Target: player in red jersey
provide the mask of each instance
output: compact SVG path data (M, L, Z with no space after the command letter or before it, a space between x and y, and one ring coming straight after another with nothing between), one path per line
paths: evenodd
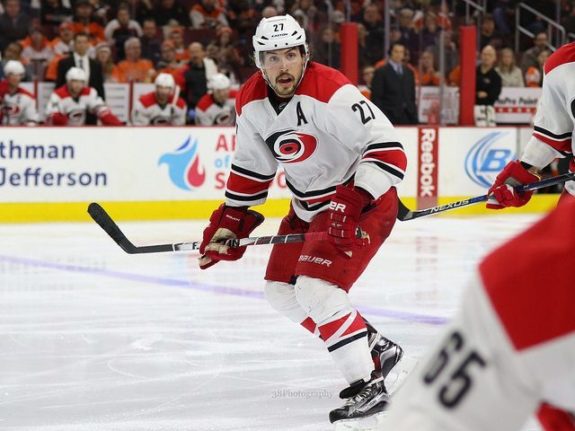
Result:
M488 208L499 209L511 206L518 207L525 205L530 199L533 192L518 193L514 191L513 186L539 181L538 171L550 164L554 159L566 157L570 159L570 171L575 173L575 162L573 158L575 148L574 125L573 121L575 114L575 82L572 78L575 71L575 43L569 43L561 47L549 57L544 67L545 77L543 83L542 92L534 122L534 128L532 136L519 160L512 161L500 172L489 191L491 195L487 205ZM550 430L555 430L554 422L565 423L561 418L565 417L566 413L546 405L538 415L540 421ZM571 200L575 194L575 181L568 181L565 185L560 201ZM575 430L575 425L571 425L570 429Z
M492 253L479 265L463 298L462 308L431 353L398 392L390 408L389 422L385 422L385 429L396 431L515 431L520 429L541 403L549 403L562 409L558 410L546 404L537 413L546 431L575 431L575 417L567 411L575 412L575 290L569 268L575 267L575 199L559 206L541 221Z
M34 126L38 124L39 119L36 107L36 99L32 94L20 86L21 81L25 73L25 69L21 62L13 60L9 60L4 67L5 80L0 81L0 125L21 126Z
M132 114L132 124L138 126L164 126L168 125L179 126L185 125L186 117L186 103L179 95L179 90L172 75L167 73L160 73L155 80L155 91L142 95L136 102Z
M513 186L534 182L539 180L537 172L551 163L554 159L566 157L571 159L570 170L575 173L575 162L573 158L575 143L573 134L574 128L575 105L573 101L575 97L575 81L572 77L575 73L575 42L562 46L549 57L544 67L545 77L543 83L542 92L534 122L533 134L520 159L510 162L500 173L489 191L492 196L486 207L497 209L512 206L519 207L525 205L530 199L533 192L518 193L514 191ZM562 199L568 199L575 196L575 181L570 181L565 184L565 189Z
M327 232L328 240L275 246L271 254L266 273L265 295L272 307L294 322L319 335L349 386L339 395L347 400L344 406L329 413L331 421L368 416L384 409L389 399L383 379L401 358L402 350L398 345L380 335L353 307L347 294L392 230L397 214L398 202L395 186L404 178L407 157L392 125L385 115L337 70L310 61L305 33L294 18L288 15L262 19L253 38L256 65L260 70L245 83L236 99L237 131L237 146L226 187L226 201L212 214L201 245L200 267L205 269L221 260L237 260L246 249L231 249L223 244L226 239L247 237L263 220L263 216L247 208L265 202L269 188L279 166L283 167L287 184L293 194L290 212L282 221L278 233Z

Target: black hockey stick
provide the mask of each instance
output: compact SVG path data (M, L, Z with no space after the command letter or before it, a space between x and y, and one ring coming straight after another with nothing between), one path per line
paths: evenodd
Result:
M128 254L167 252L184 251L192 251L199 250L200 245L199 241L177 243L171 244L162 244L143 246L135 246L125 235L106 211L98 203L91 203L88 207L88 213L97 224ZM239 239L233 239L226 241L226 245L234 248L253 245L282 244L314 240L323 240L327 239L327 232L312 232L310 233L254 237Z
M415 211L409 210L399 199L399 205L397 219L401 221L408 221L413 219L435 214L446 211L459 208L478 203L487 201L489 196L487 194L442 205ZM575 173L567 173L529 184L520 185L515 187L516 192L523 192L535 190L554 185L566 182L566 181L575 180Z

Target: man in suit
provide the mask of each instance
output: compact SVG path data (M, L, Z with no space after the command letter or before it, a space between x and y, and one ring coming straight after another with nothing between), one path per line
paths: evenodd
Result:
M66 72L73 67L77 67L83 70L88 77L88 86L94 88L102 99L105 99L104 87L103 85L104 81L103 72L100 64L88 56L88 51L90 48L89 36L84 33L77 33L74 37L74 46L73 51L70 56L61 60L58 64L58 71L56 84L56 88L58 88L66 83Z
M390 47L389 58L385 65L376 70L373 78L371 87L372 93L372 102L378 106L394 125L409 124L417 124L418 120L415 99L415 79L412 71L408 68L404 66L403 62L405 55L405 45L396 42Z

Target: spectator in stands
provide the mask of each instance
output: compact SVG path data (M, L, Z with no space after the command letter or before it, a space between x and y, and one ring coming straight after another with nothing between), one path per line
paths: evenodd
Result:
M398 20L399 27L398 28L401 34L399 41L405 48L409 49L412 54L416 57L419 51L419 39L413 25L414 11L409 8L404 8L399 11Z
M453 39L453 31L443 30L439 35L436 43L432 50L434 58L438 65L437 69L441 71L441 65L439 64L440 56L440 44L443 43L444 51L444 72L447 77L459 64L459 51L457 45Z
M94 19L93 13L94 9L92 3L88 0L77 0L74 6L74 12L75 12L73 24L74 24L74 33L76 34L83 33L88 35L90 44L94 46L101 42L105 41L104 27L99 22Z
M205 126L233 126L235 123L235 102L236 92L231 90L231 83L228 77L223 74L219 73L212 76L208 84L209 92L200 99L196 107L195 124Z
M219 70L227 75L231 80L233 84L239 82L240 70L246 63L245 59L241 56L233 37L232 38L233 32L230 27L220 27L217 31L217 38L209 44L207 48L208 57L214 60Z
M72 15L72 11L68 5L63 4L62 0L44 0L42 4L40 12L41 19L41 23L43 26L56 27L60 25L69 19Z
M96 48L96 60L100 65L102 69L104 81L106 83L120 83L125 81L125 80L120 70L113 60L111 47L106 43L100 43Z
M200 42L195 42L189 45L190 60L183 70L185 83L186 97L185 97L188 107L191 111L190 116L192 121L195 114L195 107L200 99L207 91L207 83L211 77L217 73L217 66L212 60L206 57L204 48Z
M47 123L56 126L81 126L86 124L87 113L94 115L105 125L116 126L122 125L119 119L114 115L94 88L87 85L87 77L85 71L77 67L73 67L66 72L66 84L57 88L51 95L46 110Z
M25 38L30 31L32 22L30 17L22 10L20 0L5 0L4 5L4 13L0 17L0 49L4 49L9 43L18 41Z
M319 24L319 12L313 1L314 0L298 0L293 3L291 14L297 19L298 14L306 18L305 19L302 26L307 33L312 33L318 30Z
M90 47L90 37L85 33L75 33L74 38L73 54L68 57L61 60L58 64L58 71L56 83L56 87L62 87L66 82L66 75L69 69L73 67L82 69L86 74L89 87L94 88L102 99L105 99L105 95L103 83L103 73L100 64L88 56L88 51ZM93 123L93 118L89 120Z
M71 51L74 37L73 24L70 22L64 22L59 25L58 29L58 36L53 39L50 43L50 46L55 55L62 55Z
M146 20L151 19L156 23L155 19L154 10L154 0L126 0L135 16L136 21L144 25Z
M4 126L8 125L13 126L33 126L38 124L39 120L38 114L36 110L36 101L33 95L23 88L19 86L25 74L25 69L21 62L13 60L9 60L6 64L3 69L5 80L0 81L0 125Z
M424 51L429 48L434 46L438 38L440 33L440 29L438 25L438 18L436 14L432 12L426 12L424 19L424 26L421 32L421 41L420 48Z
M12 60L22 62L22 58L21 56L23 48L20 44L16 42L12 42L6 46L3 52L1 63L0 72L0 78L4 77L3 76L3 69L8 61ZM28 64L23 64L25 69L25 73L23 81L31 81L32 71Z
M106 26L104 31L107 42L115 48L117 60L121 60L125 59L124 46L125 41L133 37L140 37L144 34L139 23L132 19L130 9L128 5L124 3L118 7L115 19L111 20Z
M362 80L365 86L361 91L361 92L366 98L371 100L371 87L375 70L375 66L368 65L363 68L361 76L362 76Z
M200 2L192 7L190 13L190 17L192 28L197 29L207 28L212 29L221 26L229 26L229 24L223 9L217 6L216 0L200 0Z
M500 58L498 65L495 69L500 76L502 83L502 87L523 87L525 86L522 73L520 68L516 66L515 55L511 48L503 48L500 52Z
M379 8L376 4L373 3L365 7L362 18L362 24L366 31L365 42L365 46L366 48L363 53L363 57L366 64L373 64L384 56L384 40L385 36L384 29L384 25Z
M45 70L48 64L54 56L54 54L46 39L40 30L32 30L30 37L30 42L28 46L23 49L21 57L25 61L30 64L32 71L32 80L43 80Z
M340 59L341 53L340 44L337 36L334 30L331 26L324 27L320 34L322 38L315 43L313 53L314 61L330 66L336 69L340 67Z
M278 15L278 11L276 7L272 5L267 5L269 6L264 7L261 12L262 18L270 18Z
M182 90L185 86L185 82L182 69L182 67L185 65L176 60L175 49L172 42L166 39L162 44L161 53L161 58L157 65L157 69L159 73L165 73L170 74L174 78L175 82Z
M496 31L495 22L491 14L485 14L482 18L481 24L480 43L480 49L482 49L488 44L496 48L500 47L502 44L502 38L500 34Z
M541 87L543 82L544 72L544 65L548 58L550 54L549 50L544 49L538 54L537 59L538 61L537 66L530 66L527 70L525 74L525 83L527 87Z
M186 62L190 60L189 50L186 48L184 40L184 32L181 26L171 26L168 30L168 39L173 43L176 55L176 60L182 62Z
M419 69L417 72L417 76L416 81L418 85L425 86L437 86L441 85L441 74L435 69L434 62L434 56L432 50L426 50L420 55L419 64Z
M547 49L548 43L548 38L546 32L541 32L536 34L533 40L534 46L524 52L521 60L520 67L523 73L525 73L529 67L538 67L538 62L537 57L542 51Z
M171 74L159 73L155 80L155 91L142 95L136 102L131 116L133 125L138 126L164 126L168 125L177 126L183 126L186 122L186 105L184 100L179 96L180 92Z
M117 64L122 76L123 82L133 82L148 83L152 82L156 74L152 62L149 60L141 58L141 44L139 39L134 37L127 40L124 47L126 55L126 59Z
M475 122L477 126L495 126L495 114L494 105L500 95L502 86L501 82L501 78L495 69L496 57L496 49L490 45L486 45L481 52L480 62L476 72L476 88L475 111Z
M418 124L417 110L415 102L415 79L412 71L403 64L406 49L403 44L396 42L390 48L390 56L386 64L375 71L372 83L372 100L375 105L378 106L394 125L411 124Z
M186 27L190 26L189 15L183 6L176 0L159 0L157 5L154 11L154 15L159 26L164 26L170 24L171 21L176 21L180 25Z
M148 18L143 21L142 31L143 29L143 36L140 38L142 50L142 57L151 61L155 66L161 58L161 45L160 38L158 35L157 26L154 18Z

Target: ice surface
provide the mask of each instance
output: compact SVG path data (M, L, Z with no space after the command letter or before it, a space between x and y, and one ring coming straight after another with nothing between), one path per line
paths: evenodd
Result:
M194 254L125 255L94 223L70 224L0 225L0 429L33 431L246 430L331 430L327 412L341 404L336 395L345 385L320 341L275 313L265 302L261 287L269 246L250 247L240 263L221 263L207 271L199 271ZM406 371L422 356L446 320L453 314L465 283L480 258L497 244L535 220L530 216L499 215L487 218L428 218L400 223L351 293L351 299L374 325L405 348L407 359L403 367ZM139 245L200 239L203 223L196 222L119 223L129 237ZM279 220L267 220L257 234L274 233ZM534 424L525 429L538 430Z

